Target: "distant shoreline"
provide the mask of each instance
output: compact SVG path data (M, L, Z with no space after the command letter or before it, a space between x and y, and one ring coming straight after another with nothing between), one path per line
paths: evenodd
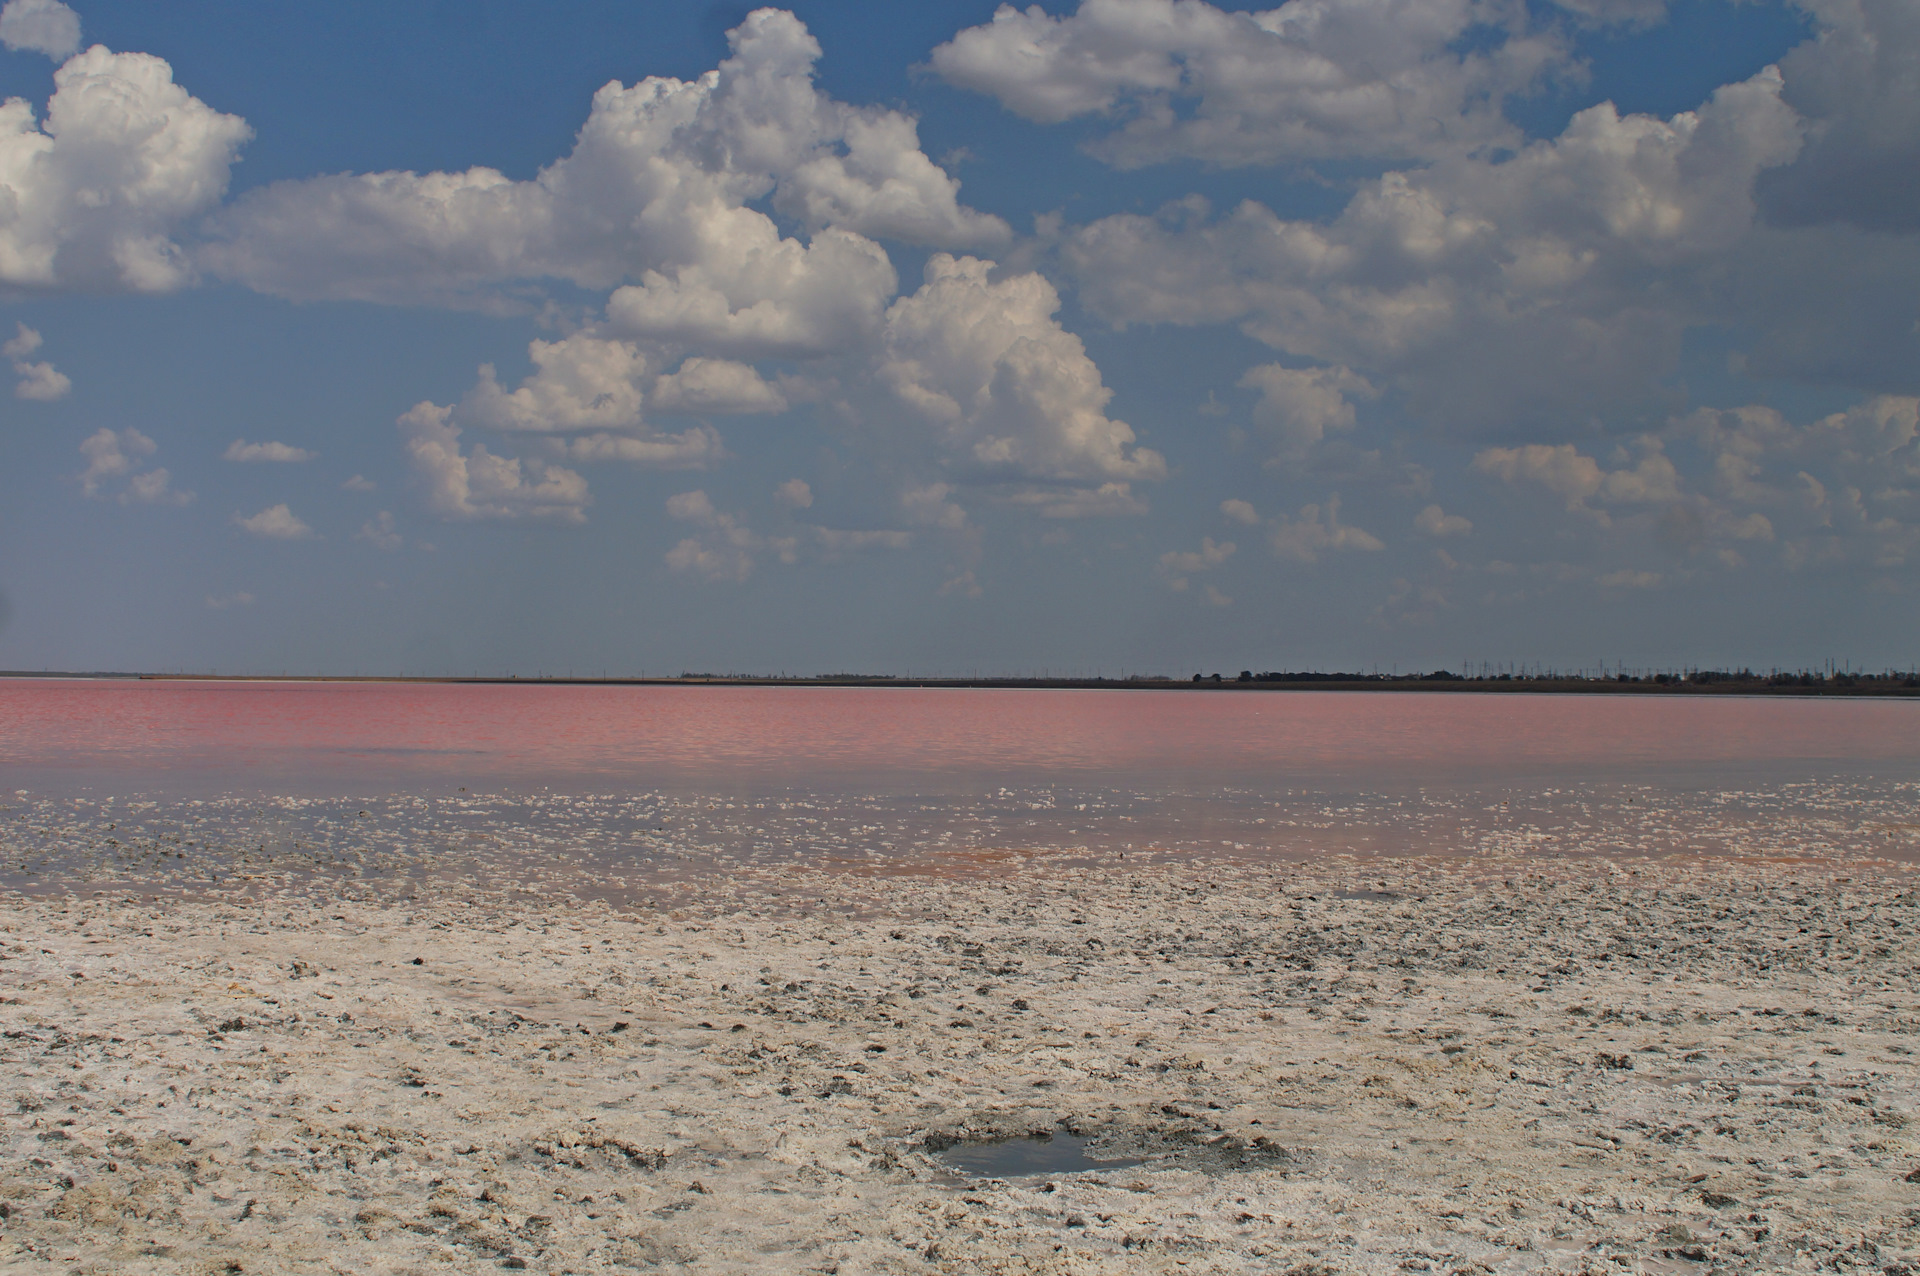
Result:
M151 673L103 671L0 671L2 679L71 679L179 682L610 686L797 687L1047 690L1150 690L1207 692L1271 692L1300 691L1727 696L1818 696L1920 698L1920 675L1903 673L1869 674L1836 673L1755 674L1702 671L1630 679L1566 676L1469 677L1427 674L1392 675L1289 673L1195 676L1184 679L1162 677L1094 678L1045 677L931 678L879 675L827 675L807 677L688 674L672 677L313 675Z

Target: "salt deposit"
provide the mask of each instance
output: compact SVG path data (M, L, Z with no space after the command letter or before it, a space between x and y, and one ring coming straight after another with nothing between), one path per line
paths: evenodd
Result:
M1920 911L1905 870L1891 863L1544 859L1519 853L1302 864L1189 859L1147 865L977 853L926 865L742 868L642 902L491 885L394 886L162 895L120 885L0 901L0 1054L6 1077L0 1268L23 1272L543 1272L1231 1273L1887 1271L1920 1267L1915 1111ZM1120 1167L992 1180L956 1172L943 1148L1061 1130Z

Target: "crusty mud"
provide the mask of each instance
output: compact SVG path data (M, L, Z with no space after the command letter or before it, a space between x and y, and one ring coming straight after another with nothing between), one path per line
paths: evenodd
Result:
M788 876L670 912L561 900L172 900L127 893L0 901L4 1155L0 1160L0 1270L37 1273L768 1272L905 1273L1900 1272L1920 1268L1918 908L1898 869L1718 863L1710 868L1507 865L1201 866L1067 873L1038 860L994 878ZM959 1174L942 1149L1047 1131L1069 1131L1119 1168L998 1180ZM796 891L852 907L807 915L789 904Z

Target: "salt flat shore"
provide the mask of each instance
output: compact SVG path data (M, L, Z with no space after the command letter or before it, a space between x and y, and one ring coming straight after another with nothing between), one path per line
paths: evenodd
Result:
M1920 1270L1920 993L1914 884L1895 866L1564 864L1515 857L1509 863L1061 867L1033 859L956 876L792 874L687 898L685 907L622 907L573 898L154 899L128 890L0 901L0 1016L6 1143L0 1166L0 1271L69 1273L736 1272L945 1273L1739 1272ZM1104 1169L1004 1179L962 1175L939 1157L944 1147L1041 1131L1083 1135Z

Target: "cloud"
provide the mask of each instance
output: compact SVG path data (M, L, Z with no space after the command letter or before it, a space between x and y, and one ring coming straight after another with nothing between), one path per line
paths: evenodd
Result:
M251 607L256 600L252 594L243 591L221 596L207 595L204 603L210 610L223 611Z
M1158 560L1157 573L1170 589L1177 591L1187 590L1192 575L1212 570L1224 564L1236 551L1236 545L1232 541L1217 543L1210 538L1203 538L1201 548L1197 551L1163 553Z
M1478 433L1544 417L1572 421L1645 396L1676 361L1685 325L1714 312L1715 266L1753 229L1755 176L1792 159L1800 145L1800 121L1781 100L1781 76L1770 68L1749 80L1720 88L1702 108L1666 119L1620 114L1608 102L1577 113L1559 137L1529 144L1509 157L1455 157L1417 171L1392 171L1365 185L1331 222L1288 220L1249 200L1219 218L1197 197L1167 207L1154 217L1129 214L1104 218L1065 235L1060 255L1089 311L1110 323L1239 324L1248 335L1293 357L1340 367L1406 393L1411 410L1450 430Z
M751 365L730 360L696 357L687 358L674 373L659 377L654 384L652 401L656 410L668 412L731 414L759 414L784 412L789 405L779 391L765 381Z
M1630 589L1653 589L1664 583L1666 578L1663 574L1646 570L1620 569L1598 577L1596 583L1605 588Z
M1446 514L1438 504L1429 504L1417 514L1414 521L1416 528L1424 534L1437 539L1466 535L1472 532L1473 523L1463 516Z
M0 42L10 51L34 51L58 61L66 60L80 48L81 25L78 13L58 0L9 0L0 10Z
M964 508L950 499L955 489L953 485L943 482L909 487L900 494L899 503L903 515L911 523L953 531L957 531L968 527L968 517Z
M27 357L38 350L44 341L38 331L18 321L16 335L0 346L0 355L10 360L14 372L20 379L15 388L15 397L35 401L52 401L64 397L71 389L71 380L56 370L50 362L31 362Z
M1324 553L1352 551L1381 551L1385 544L1367 531L1338 522L1339 498L1331 495L1324 506L1312 504L1302 507L1296 519L1283 516L1276 520L1269 535L1269 544L1275 555L1304 563L1314 563Z
M445 518L459 520L546 520L581 523L591 499L586 482L577 472L531 460L497 457L480 443L464 454L459 445L461 429L450 421L451 409L423 401L398 419L402 441L417 477L425 486L428 507Z
M64 397L71 389L71 382L69 378L55 369L50 362L15 362L14 369L20 378L15 388L15 397L35 401L52 401Z
M702 575L711 580L745 581L752 573L758 554L770 551L784 563L797 561L798 542L794 537L766 538L752 531L734 515L717 510L703 489L675 494L666 501L668 517L693 524L701 530L696 535L682 539L665 555L665 562L672 571Z
M942 583L936 594L943 597L954 596L977 598L982 595L983 589L974 569L966 569Z
M618 461L659 469L701 469L724 459L727 454L718 432L704 424L673 435L650 431L643 435L591 434L554 442L568 459L584 463Z
M912 545L912 533L903 530L881 529L864 529L860 530L838 529L816 526L813 530L818 541L830 554L871 549L904 550Z
M1562 498L1570 510L1587 511L1587 502L1596 498L1605 502L1650 504L1675 501L1681 494L1679 473L1653 440L1645 440L1646 453L1634 468L1608 471L1570 444L1554 445L1530 444L1515 448L1488 448L1475 455L1472 467L1479 472L1493 475L1508 483L1529 482L1543 486Z
M1818 19L1820 33L1781 59L1785 101L1810 122L1807 145L1794 164L1767 173L1760 182L1761 200L1770 221L1790 225L1840 223L1869 230L1909 233L1920 229L1920 201L1915 200L1911 174L1920 169L1920 10L1906 0L1811 0L1802 6Z
M80 450L90 463L80 477L84 494L91 497L98 495L101 483L108 478L126 475L139 463L138 458L152 456L157 450L155 441L132 427L120 432L105 428L99 429L81 444Z
M0 347L0 355L10 359L22 359L38 350L43 344L43 337L37 330L29 328L24 322L17 322L17 334Z
M1197 0L1084 0L1072 15L1001 6L988 24L963 30L931 54L931 65L948 83L991 95L1026 119L1052 124L1091 114L1126 122L1087 148L1122 169L1182 158L1229 166L1350 157L1421 159L1516 142L1520 134L1502 115L1502 98L1531 88L1567 63L1568 49L1552 31L1528 31L1523 8L1454 0L1296 0L1266 12L1229 12Z
M810 485L800 478L793 478L785 481L776 490L776 499L781 503L795 509L810 507L813 503L813 495Z
M479 382L454 411L454 419L463 426L478 425L504 431L555 432L589 430L627 430L640 426L644 394L639 383L648 373L647 357L632 344L581 333L557 342L534 340L528 350L536 370L512 392L501 389L493 364L481 365Z
M1235 522L1251 526L1258 525L1260 518L1254 506L1246 501L1237 498L1222 501L1220 507L1222 515Z
M369 493L377 490L377 484L359 474L355 474L341 484L342 489L359 493Z
M404 537L397 531L395 517L388 511L380 511L377 515L365 521L353 538L367 543L378 549L389 552L399 549L404 542Z
M1098 485L1103 492L1116 483L1164 477L1166 466L1161 454L1137 445L1133 429L1103 411L1112 396L1080 340L1054 320L1061 301L1053 286L1036 273L1014 274L994 283L991 262L941 253L928 260L923 287L893 304L887 315L877 375L958 475L978 481L1046 480Z
M701 489L672 495L665 504L668 516L675 519L705 524L714 524L720 516L707 494Z
M173 489L168 469L161 467L142 470L141 465L158 451L155 442L136 428L130 427L120 431L100 428L82 442L79 449L89 463L80 476L84 496L101 497L110 480L123 478L127 481L115 498L123 505L136 504L186 505L195 499L193 493Z
M1128 483L1105 483L1096 488L1028 487L1011 489L997 498L1003 503L1034 509L1044 517L1060 519L1143 515L1149 511L1146 502L1133 494Z
M737 350L756 340L809 349L832 338L833 298L861 293L891 271L871 236L959 248L1007 242L1007 224L959 204L957 183L920 152L915 121L896 111L844 104L818 93L812 81L820 46L792 13L760 8L728 34L731 54L716 70L691 81L654 76L631 86L611 82L598 91L572 152L523 182L484 167L453 173L384 172L279 183L248 195L222 214L203 258L212 272L267 292L291 296L502 306L525 305L519 284L558 279L593 291L635 285L610 316L635 335L699 329L730 335ZM812 245L781 237L761 203L805 229Z
M1782 561L1790 568L1851 562L1887 567L1904 566L1920 543L1920 397L1881 395L1799 427L1773 408L1753 404L1731 409L1701 409L1673 423L1672 434L1695 443L1712 462L1704 484L1715 499L1695 496L1663 521L1662 536L1680 546L1780 540Z
M1620 26L1630 28L1645 28L1654 26L1664 21L1667 15L1667 0L1552 0L1557 7L1579 16L1587 26Z
M1604 486L1606 476L1596 460L1580 453L1574 445L1529 444L1518 448L1496 448L1483 450L1474 459L1474 469L1495 476L1510 484L1525 481L1538 484L1564 498L1571 509L1582 506Z
M315 539L314 530L294 514L285 502L264 508L252 516L244 516L236 512L233 516L233 523L252 535L263 539L286 540Z
M646 398L643 382L651 381L651 358L635 344L586 330L554 342L534 340L528 349L536 370L511 392L502 387L493 364L480 365L478 382L458 404L443 410L456 426L480 426L504 432L549 435L557 452L577 462L621 461L653 468L702 468L726 456L719 433L704 424L678 433L661 432L642 419Z
M878 243L846 231L822 230L807 245L779 237L771 221L755 211L716 211L699 226L700 257L667 269L645 271L638 283L615 289L607 303L608 330L625 336L669 345L696 346L711 353L751 358L813 358L860 347L870 340L899 281L890 261Z
M195 500L195 493L173 489L169 471L162 466L150 470L134 473L129 476L126 488L117 499L123 504L142 504L185 505Z
M252 134L243 119L215 111L174 84L169 64L146 54L119 54L97 45L70 59L56 71L44 128L25 99L11 98L0 104L0 187L11 195L0 207L0 283L36 290L167 292L191 282L195 274L184 250L170 238L178 227L214 206L223 196L238 149Z
M226 449L222 459L230 462L245 463L304 463L317 458L317 453L275 441L249 443L236 438Z
M1330 432L1351 430L1356 422L1355 410L1349 396L1375 398L1379 392L1373 384L1344 366L1298 369L1268 363L1250 369L1238 383L1241 388L1260 390L1260 397L1252 412L1255 420L1272 428L1281 438L1286 455L1299 455L1325 439Z
M1507 483L1540 487L1552 493L1604 545L1658 549L1696 568L1736 569L1769 550L1787 570L1853 566L1879 571L1906 567L1920 552L1920 397L1879 395L1806 424L1797 424L1777 409L1762 404L1700 409L1672 420L1660 435L1637 439L1634 449L1616 447L1608 463L1567 443L1482 449L1472 468ZM1678 577L1669 570L1658 574L1669 584Z

